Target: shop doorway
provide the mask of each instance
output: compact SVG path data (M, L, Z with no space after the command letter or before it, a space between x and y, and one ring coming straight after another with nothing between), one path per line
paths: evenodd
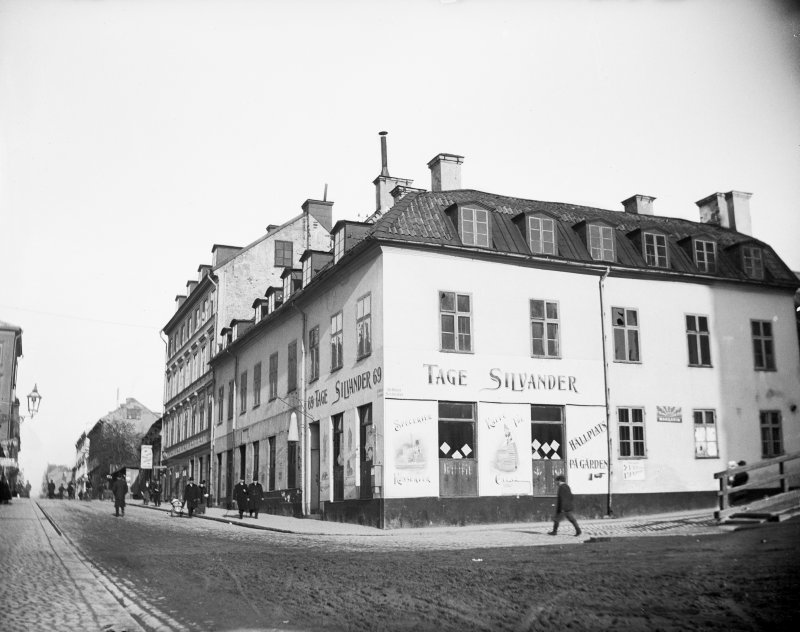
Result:
M333 501L339 501L344 499L344 470L345 456L343 453L343 442L344 434L343 421L344 415L342 413L332 416L333 436Z
M226 480L225 484L226 490L226 500L229 506L232 498L233 482L233 450L228 450L226 453Z
M374 433L374 427L372 421L372 405L369 404L358 408L358 412L360 424L359 450L360 456L360 499L371 499L373 495L372 480L372 469L375 444Z
M320 431L318 422L309 424L310 438L310 470L309 474L310 478L309 483L310 494L309 501L309 509L310 513L318 513L320 500Z
M564 458L564 418L563 407L531 405L531 447L533 496L556 496L558 485L554 477L567 474Z

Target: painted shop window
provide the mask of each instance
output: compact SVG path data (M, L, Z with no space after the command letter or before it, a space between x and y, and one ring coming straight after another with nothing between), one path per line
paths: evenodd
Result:
M372 350L371 345L371 294L367 294L357 301L356 310L357 350L357 357L360 359L370 355Z
M292 489L297 487L297 464L298 442L289 440L287 448L287 488Z
M468 402L439 402L438 441L439 446L440 496L449 497L477 496L477 456L476 449L475 404Z
M341 311L331 317L331 332L330 336L331 358L331 371L339 370L343 364L343 317Z
M346 458L343 453L344 445L344 415L341 413L332 417L332 424L333 432L332 436L333 460L333 501L344 500L344 465Z
M295 340L289 343L287 351L287 394L297 390L297 341Z
M774 410L772 411L760 411L760 425L762 449L761 454L762 458L770 458L780 456L784 454L782 435L781 412Z
M645 457L645 443L644 410L641 408L618 408L619 451L620 457Z
M260 405L261 397L261 373L262 365L260 361L254 365L253 374L253 407L256 407Z
M745 275L749 278L757 280L763 280L764 276L764 269L762 249L757 247L745 246L742 250L742 262Z
M442 351L472 352L472 329L471 298L470 294L462 294L454 292L440 292L440 338Z
M556 358L560 357L559 314L558 302L535 299L531 299L530 305L532 356Z
M268 490L276 490L276 436L268 437Z
M533 254L549 254L553 255L557 254L555 222L552 218L539 216L528 216L529 244L530 249Z
M695 458L719 458L715 411L713 410L693 410L694 425L695 445Z
M278 366L278 352L275 352L269 356L269 400L271 401L277 398L278 367Z
M614 234L612 227L599 224L588 224L588 238L590 255L592 259L604 261L616 261L615 253Z
M248 375L247 370L241 373L239 386L240 392L240 412L245 413L247 409L247 403Z
M700 272L712 273L716 272L716 243L712 241L700 239L694 240L694 254L695 264Z
M490 243L489 218L489 210L467 207L460 208L460 233L463 245L489 247Z
M363 499L372 499L372 467L374 462L375 438L374 427L372 421L372 405L368 404L357 408L360 431L359 437L360 469L360 497Z
M645 232L643 236L645 261L648 266L663 268L669 268L668 260L667 237L662 234Z
M614 346L614 353L615 361L624 362L640 362L639 329L638 310L619 307L612 307L612 319Z
M756 370L775 370L776 366L775 361L773 331L771 321L765 321L751 320L751 327L754 355L754 365Z
M313 382L319 378L319 366L320 362L319 343L319 326L314 326L309 332L309 369L310 373L309 378L309 382Z
M221 424L223 420L223 407L225 392L224 386L220 386L218 393L218 418L217 420L218 424Z
M689 366L696 366L711 367L710 338L708 320L708 316L696 315L686 315L686 329L689 359Z
M293 243L290 241L282 241L276 240L275 245L275 267L287 267L291 268L293 265Z
M227 419L230 420L233 418L234 410L234 380L229 380L228 385L228 391L227 414Z
M558 483L555 479L559 475L566 475L566 470L564 458L564 421L563 408L559 406L531 405L531 448L533 492L533 496L553 496L557 494Z

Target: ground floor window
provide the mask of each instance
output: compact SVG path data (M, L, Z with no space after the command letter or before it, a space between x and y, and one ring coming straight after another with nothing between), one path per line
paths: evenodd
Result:
M449 497L470 496L477 496L477 463L475 421L476 417L475 404L470 402L439 402L438 409L438 432L440 476L440 495Z
M276 490L276 438L273 436L268 438L268 490Z
M618 408L619 453L621 457L645 457L644 411L642 408Z
M559 406L553 406L531 405L531 447L533 496L549 496L557 494L558 483L555 479L559 475L566 475L566 470L564 456L564 419L563 408Z
M258 478L259 472L259 442L255 441L253 444L253 469L252 476L254 480Z
M769 458L779 456L784 453L783 449L781 419L780 411L760 411L760 425L762 449L762 458Z
M292 489L297 487L297 464L298 442L289 440L287 448L287 488Z
M693 410L694 425L695 445L695 458L718 458L718 443L715 414L715 410Z

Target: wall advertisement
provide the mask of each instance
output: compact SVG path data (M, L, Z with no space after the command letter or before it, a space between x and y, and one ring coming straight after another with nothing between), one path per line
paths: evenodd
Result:
M477 427L478 449L479 494L488 496L503 495L527 495L532 494L530 436L530 406L525 404L512 404L479 403L478 408L478 418Z
M386 443L384 483L384 495L388 498L439 496L437 443L438 439L438 402L409 400L386 400L386 419L384 433Z

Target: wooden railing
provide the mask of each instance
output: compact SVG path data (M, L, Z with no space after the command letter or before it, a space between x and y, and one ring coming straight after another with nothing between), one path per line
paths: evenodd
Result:
M730 512L731 503L730 498L732 494L737 494L744 491L768 487L777 482L781 493L789 493L789 482L785 467L786 463L800 458L800 452L794 452L748 465L739 466L715 473L714 478L719 480L721 489L717 492L719 509L714 515L719 518ZM739 473L759 471L777 467L777 474L765 477L759 476L755 482L750 477L747 483L733 487L729 482L730 478Z

